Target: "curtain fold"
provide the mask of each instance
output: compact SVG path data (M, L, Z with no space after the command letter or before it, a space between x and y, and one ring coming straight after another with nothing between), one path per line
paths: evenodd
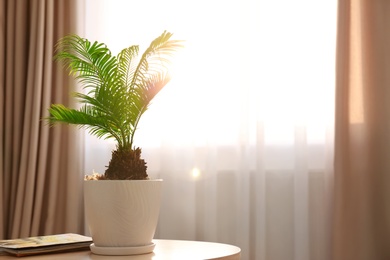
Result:
M83 233L82 184L82 151L79 145L81 137L76 129L65 127L50 128L42 119L48 115L47 110L51 103L72 103L69 99L69 86L74 85L61 66L53 62L54 47L57 40L65 34L78 32L80 25L79 9L83 7L83 2L74 0L68 1L63 0L55 1L51 0L39 1L17 0L18 1L1 0L0 19L1 31L0 44L2 52L0 58L0 80L1 84L0 99L0 122L2 126L0 132L0 193L2 194L0 202L0 237L4 239L67 232Z
M390 104L390 50L390 3L386 1L373 1L363 0L359 1L339 0L337 55L335 151L335 197L333 249L334 259L350 260L390 259L390 248L388 244L390 237Z

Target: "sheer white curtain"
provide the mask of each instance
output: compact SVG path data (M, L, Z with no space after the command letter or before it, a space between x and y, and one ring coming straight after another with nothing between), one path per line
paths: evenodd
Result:
M142 147L150 177L164 178L164 193L157 238L213 241L234 244L242 248L244 259L296 259L330 259L330 229L334 102L334 70L337 2L333 1L298 0L294 1L241 0L215 1L204 0L190 1L166 0L128 1L88 0L86 11L86 37L107 43L115 54L132 43L145 47L164 30L172 31L176 39L186 40L186 47L176 59L172 80L158 96L145 114L136 136L136 145ZM86 173L104 171L115 145L112 141L102 141L91 137L86 140Z

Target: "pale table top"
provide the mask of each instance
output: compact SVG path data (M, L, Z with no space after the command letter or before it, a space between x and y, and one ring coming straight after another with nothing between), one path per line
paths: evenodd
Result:
M130 260L188 260L217 259L236 260L240 260L241 251L239 247L227 244L195 241L177 240L168 240L156 239L152 241L156 244L154 251L148 254L129 256L106 256L93 254L88 250L84 251L60 253L61 254L50 254L20 257L8 256L0 256L0 260L13 260L17 259L24 260L47 260L51 259L60 260L68 259L87 260L91 259L94 260L106 260L110 259L119 260L125 259Z

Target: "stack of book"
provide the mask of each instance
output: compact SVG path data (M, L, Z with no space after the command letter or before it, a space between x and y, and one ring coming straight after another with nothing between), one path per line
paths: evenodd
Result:
M81 235L72 233L65 234L60 234L43 236L20 238L18 239L0 240L0 254L3 252L17 256L22 256L38 254L59 252L79 250L87 250L93 241L91 237Z

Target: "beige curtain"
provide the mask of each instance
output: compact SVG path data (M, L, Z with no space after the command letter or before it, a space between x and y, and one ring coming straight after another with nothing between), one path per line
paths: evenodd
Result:
M82 151L79 146L78 130L67 127L49 128L41 119L47 115L47 108L54 102L69 104L69 85L73 85L60 65L53 63L54 45L59 38L68 33L77 33L78 15L83 1L69 0L0 0L0 138L0 239L68 232L83 232L82 193Z
M390 259L390 1L384 0L339 0L339 9L337 57L336 123L335 142L335 191L334 256L334 260L371 260Z

